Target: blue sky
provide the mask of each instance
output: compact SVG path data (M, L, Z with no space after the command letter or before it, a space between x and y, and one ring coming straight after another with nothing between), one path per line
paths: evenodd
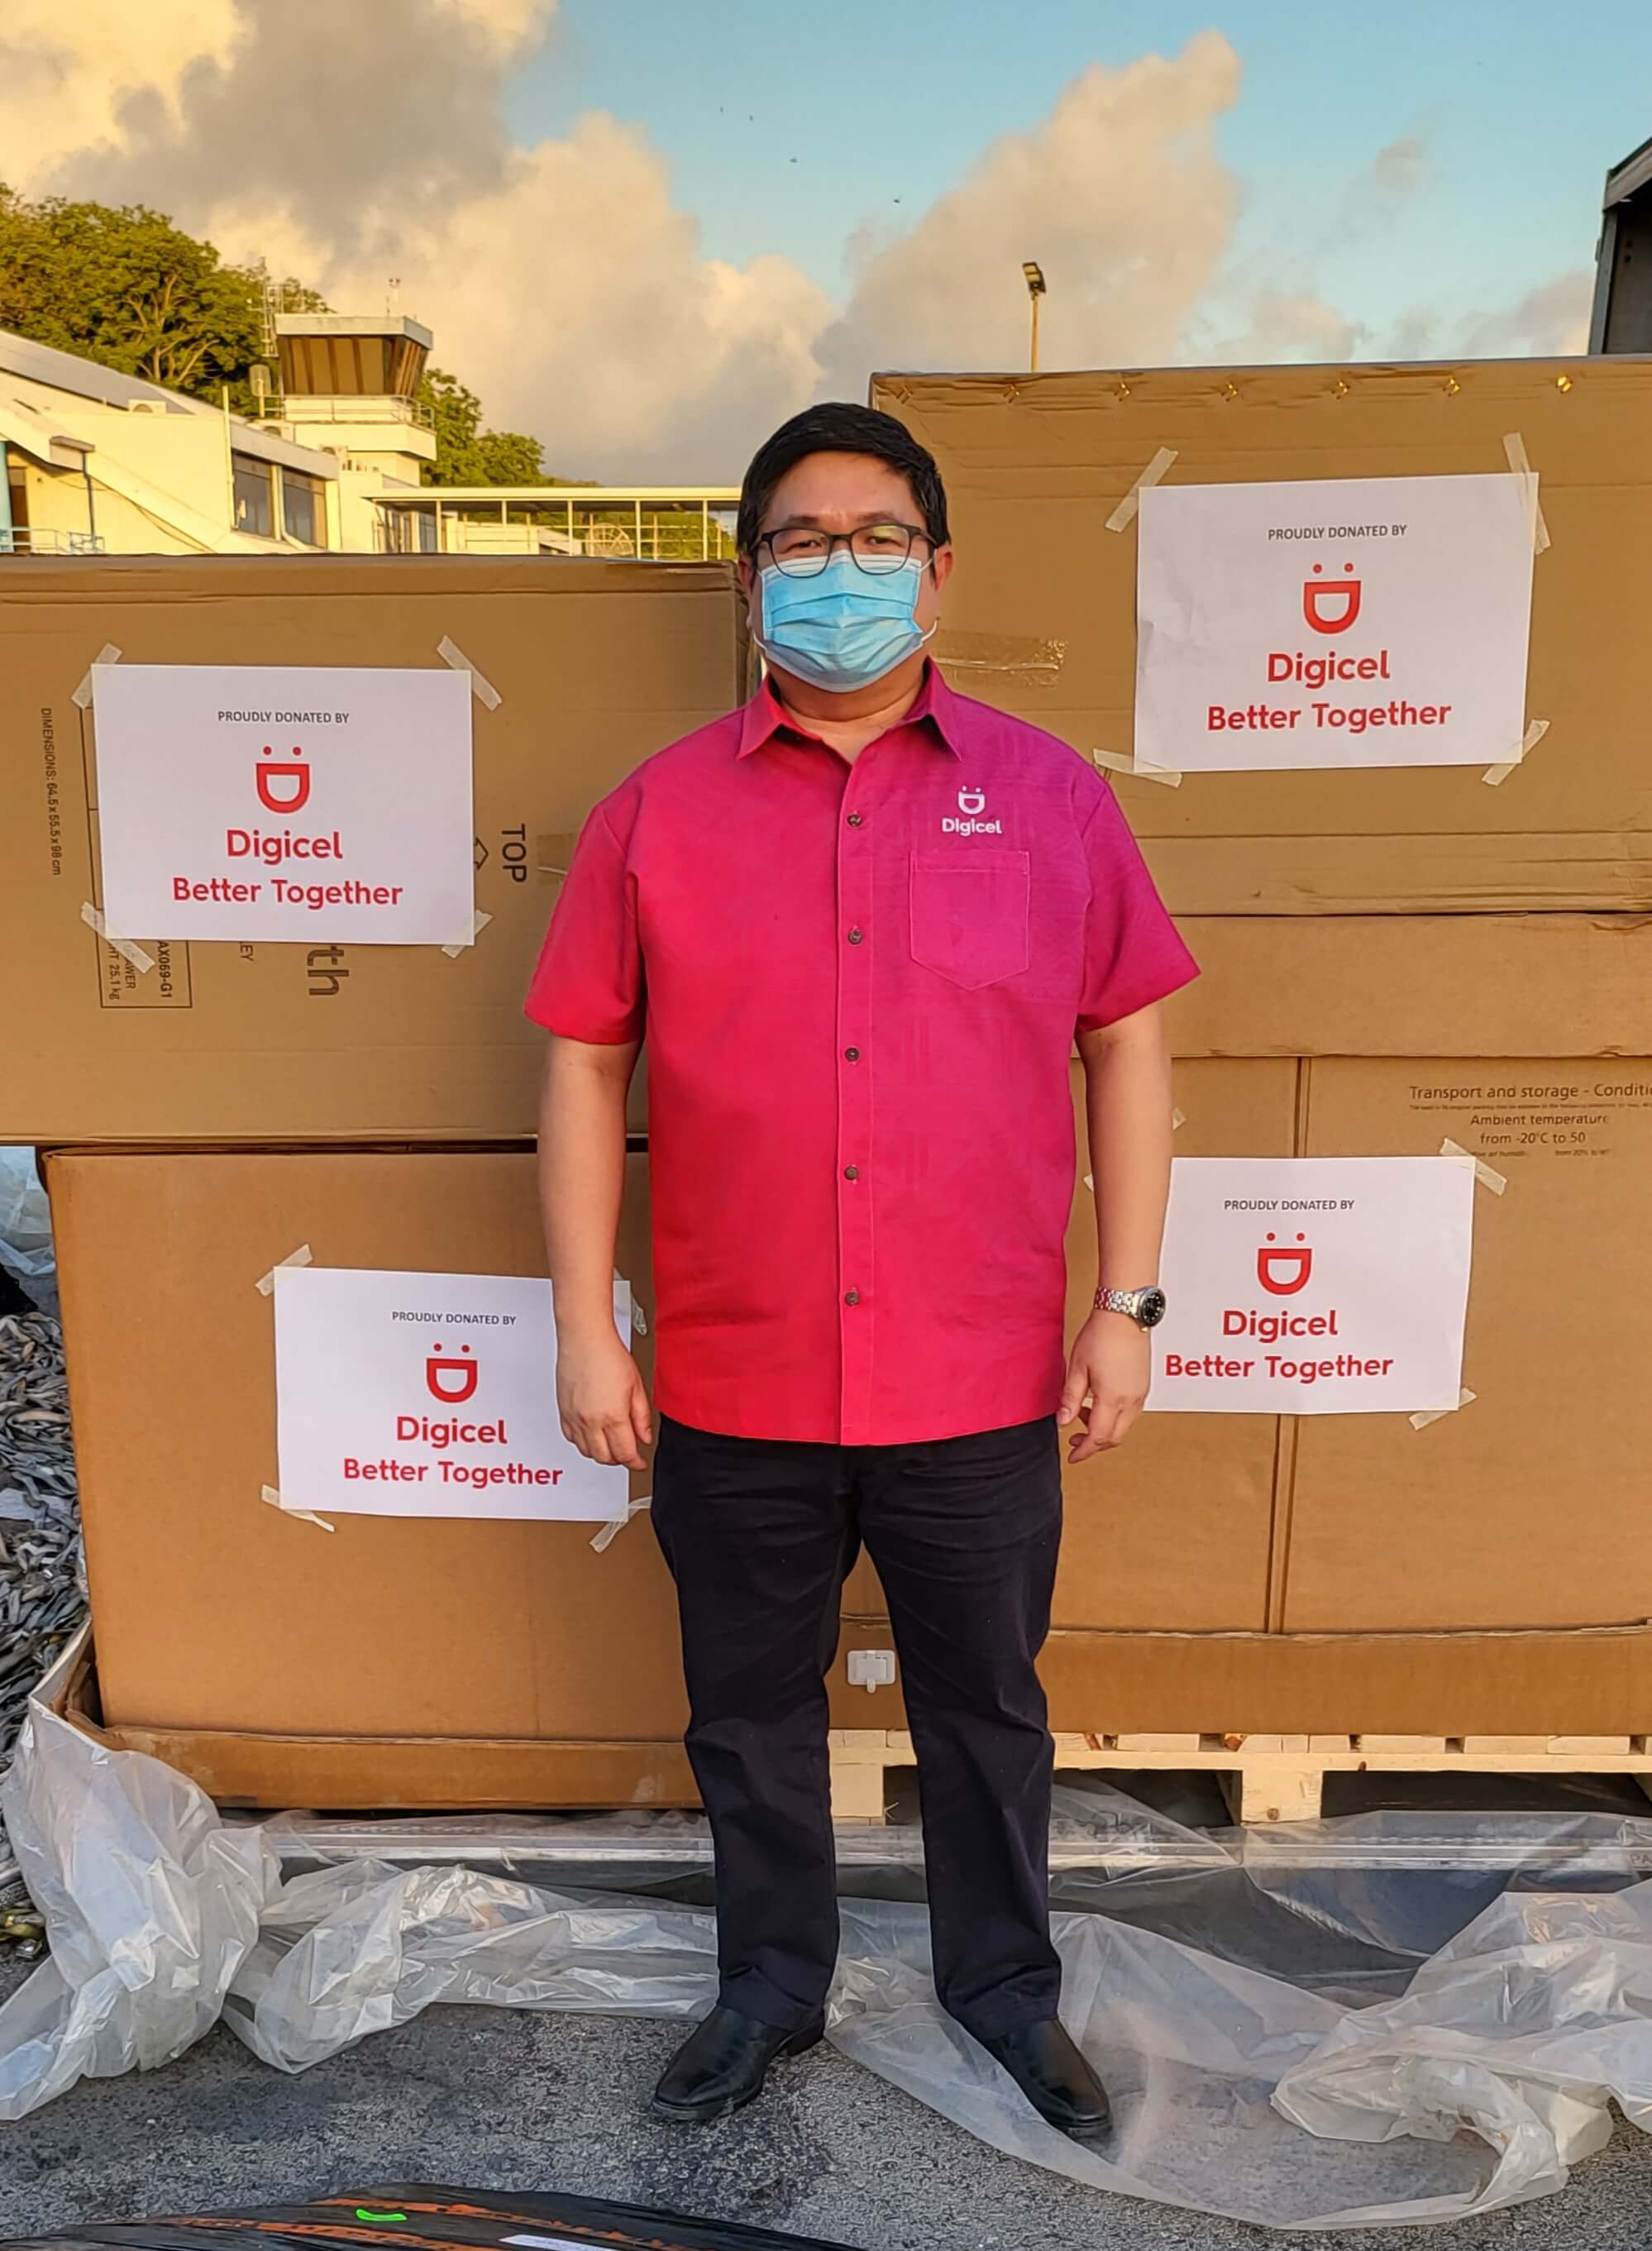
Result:
M1201 28L1223 31L1244 65L1243 91L1219 128L1219 148L1241 180L1246 203L1232 255L1331 284L1344 311L1379 327L1419 301L1493 307L1592 257L1604 171L1652 131L1652 0L1593 0L1582 10L1538 0L1379 0L1365 6L1268 0L1198 6L1107 0L840 0L810 9L758 0L563 0L547 43L513 74L507 98L513 130L524 142L565 132L580 112L600 107L642 126L673 165L674 201L700 219L705 254L738 261L778 249L837 296L845 291L844 242L862 218L915 218L999 134L1036 125L1070 79L1093 61L1121 65L1151 49L1169 55ZM1426 138L1427 174L1404 209L1365 240L1324 245L1346 186L1384 146L1416 133Z

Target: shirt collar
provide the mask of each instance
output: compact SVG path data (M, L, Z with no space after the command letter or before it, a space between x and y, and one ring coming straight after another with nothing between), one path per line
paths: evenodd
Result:
M932 661L926 663L923 681L915 702L899 725L916 725L928 720L938 743L956 755L961 751L958 700L942 676L938 666ZM811 739L806 727L798 727L779 703L766 676L753 698L742 709L738 757L746 758L783 731L791 731Z

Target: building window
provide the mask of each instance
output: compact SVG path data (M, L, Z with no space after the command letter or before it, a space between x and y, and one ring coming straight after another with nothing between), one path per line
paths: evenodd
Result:
M437 528L433 509L394 509L383 511L384 537L389 551L398 553L433 552L438 551Z
M273 470L269 464L237 453L232 455L236 530L269 537L274 535Z
M319 548L326 546L325 487L321 480L287 467L282 472L283 529L290 537L308 545Z

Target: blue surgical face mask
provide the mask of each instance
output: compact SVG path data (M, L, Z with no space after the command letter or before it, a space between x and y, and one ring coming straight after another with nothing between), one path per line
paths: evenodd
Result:
M893 571L870 573L860 568L846 549L834 551L823 571L809 577L791 577L771 565L760 572L762 628L759 643L769 662L828 693L849 693L876 683L923 647L937 629L921 630L916 621L916 607L926 564L909 558Z

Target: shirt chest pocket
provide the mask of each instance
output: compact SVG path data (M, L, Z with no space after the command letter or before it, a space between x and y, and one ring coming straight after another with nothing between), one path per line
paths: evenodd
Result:
M1025 851L985 849L947 854L913 853L910 868L910 947L914 960L964 989L979 989L1025 973L1029 960L1030 855Z

